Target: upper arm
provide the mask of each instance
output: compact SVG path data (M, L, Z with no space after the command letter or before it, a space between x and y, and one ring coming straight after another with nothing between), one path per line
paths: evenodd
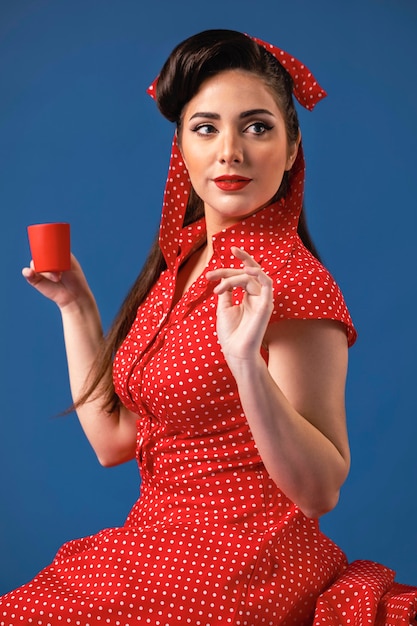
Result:
M348 357L348 348L345 328L341 323L329 320L285 320L271 324L265 337L265 344L268 350L268 370L279 387L296 411L312 424L335 445L345 460L349 463L349 447L346 426L345 401L345 391Z

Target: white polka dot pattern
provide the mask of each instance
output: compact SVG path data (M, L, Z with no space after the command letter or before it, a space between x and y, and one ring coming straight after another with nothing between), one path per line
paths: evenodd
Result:
M300 104L311 111L317 103L328 94L324 91L320 86L308 68L294 57L283 50L271 44L265 42L255 37L250 37L257 43L271 53L287 71L290 74L293 81L293 92Z
M320 532L317 520L308 519L275 485L264 469L239 402L236 386L220 351L215 332L216 298L203 274L172 309L177 266L205 235L203 221L181 230L189 186L188 176L174 138L161 225L161 245L169 267L148 296L115 360L114 377L116 388L125 405L138 414L137 457L142 479L141 494L122 528L106 529L95 535L66 543L58 552L54 561L29 583L0 598L0 626L23 624L50 626L68 624L88 626L99 624L169 626L180 623L196 626L261 626L366 626L395 626L412 623L417 609L417 589L393 583L393 572L375 563L355 562L348 566L341 550ZM296 233L304 186L304 160L301 148L292 171L288 199L264 210L215 237L212 265L234 266L235 259L230 257L230 245L242 246L256 258L274 281L275 305L271 323L287 318L336 320L345 325L349 346L357 337L338 286L327 271L303 248ZM274 53L293 76L296 95L308 109L325 94L305 67L284 52L256 40Z
M19 624L92 626L96 624L170 626L178 623L196 626L226 625L245 626L292 626L365 625L391 626L409 623L404 616L416 609L416 590L392 584L392 572L376 564L364 568L347 562L341 550L320 532L317 520L308 519L275 485L262 464L239 401L236 386L224 360L216 338L215 325L216 300L211 283L202 275L172 309L175 276L167 269L138 312L137 319L116 356L114 369L115 387L126 405L138 414L137 458L141 475L141 494L122 528L106 529L95 535L63 544L52 564L27 584L0 599L0 624L6 626ZM303 248L282 203L269 207L215 236L212 266L237 263L230 253L230 245L241 245L255 256L274 280L276 292L273 321L293 316L336 319L345 325L348 338L354 339L354 330L341 295L331 276ZM204 220L185 229L180 236L181 250L175 266L205 237ZM377 612L387 621L375 621Z
M394 572L380 564L368 561L353 561L335 583L319 597L317 604L313 626L341 625L364 626L398 626L416 624L417 600L417 589L410 586L394 583Z
M183 225L191 184L187 169L182 159L175 134L173 140L168 174L164 194L159 237L160 245L169 270L173 272L178 253L179 235ZM285 68L293 79L293 91L298 100L305 108L312 110L317 103L326 96L326 92L321 88L310 71L295 58L282 50L257 38L249 37L255 42L269 51ZM298 217L301 211L304 192L305 165L302 146L300 143L297 158L290 172L290 189L286 199L288 212ZM155 99L158 76L150 86L147 91L150 96Z

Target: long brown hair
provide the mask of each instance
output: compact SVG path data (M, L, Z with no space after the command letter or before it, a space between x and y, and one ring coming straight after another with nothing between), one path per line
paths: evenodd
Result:
M299 133L299 122L292 95L293 82L290 76L273 55L244 34L229 30L219 29L204 31L185 40L174 49L162 68L157 82L156 101L161 114L181 129L181 116L185 105L192 99L206 79L223 71L233 69L242 69L258 75L272 91L285 120L288 143L295 143ZM96 391L103 399L103 408L111 412L117 408L120 402L114 390L112 378L112 365L115 353L125 338L136 316L137 310L166 266L158 241L156 236L142 270L131 288L101 345L87 381L84 394L74 403L74 409L88 400ZM203 201L191 190L183 225L190 224L204 215ZM305 246L318 258L318 254L309 234L303 207L298 226L298 232ZM288 172L285 172L281 185L272 201L285 196L288 186Z

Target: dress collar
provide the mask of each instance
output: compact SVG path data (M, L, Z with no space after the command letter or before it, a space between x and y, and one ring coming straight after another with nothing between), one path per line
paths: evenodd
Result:
M178 248L191 187L191 182L178 145L176 132L172 142L169 170L165 188L159 236L160 246L169 270L174 271L178 261ZM312 110L317 103L326 96L326 92L322 89L308 68L294 57L281 49L262 40L246 35L260 46L270 52L291 76L293 83L293 93L300 103L308 110ZM286 201L289 207L301 210L303 200L305 167L302 144L300 143L296 160L289 173L289 190ZM148 89L148 93L155 98L158 81L158 76Z
M219 232L213 236L214 255L220 263L233 267L236 260L230 252L230 246L242 247L260 263L267 256L269 260L274 259L274 265L281 266L286 262L295 242L297 236L298 212L289 212L284 199L269 205L231 226ZM189 256L191 252L199 247L206 237L206 229L205 218L201 219L182 229L179 240L180 244L177 262L177 267Z

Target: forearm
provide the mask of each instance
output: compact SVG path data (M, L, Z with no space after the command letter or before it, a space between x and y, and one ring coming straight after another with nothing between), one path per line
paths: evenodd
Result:
M76 402L81 397L90 369L99 349L103 336L102 328L99 313L94 300L84 304L75 303L61 309L62 321L70 384L73 401ZM95 406L96 402L92 402L90 406Z
M134 458L135 440L130 424L134 423L128 411L123 408L110 413L103 408L103 399L98 388L86 402L77 407L77 415L83 429L99 460L104 465L113 465ZM74 304L61 310L71 392L75 403L83 393L93 363L97 355L103 336L99 313L93 299L81 305Z
M334 507L337 502L340 488L346 477L349 465L348 455L337 448L323 433L296 410L289 402L270 374L264 360L260 357L252 360L235 360L231 367L236 380L242 405L260 455L269 474L283 492L302 509L305 514L312 517L319 516Z
M75 403L82 397L92 365L98 353L103 337L101 322L95 300L79 263L72 254L71 259L71 270L65 272L37 273L31 262L31 267L22 269L22 273L28 283L44 296L56 304L61 312L72 396ZM103 400L98 387L88 400L77 407L77 413L84 431L100 461L104 465L114 465L128 460L134 457L136 438L136 416L124 408L111 413L103 409Z

